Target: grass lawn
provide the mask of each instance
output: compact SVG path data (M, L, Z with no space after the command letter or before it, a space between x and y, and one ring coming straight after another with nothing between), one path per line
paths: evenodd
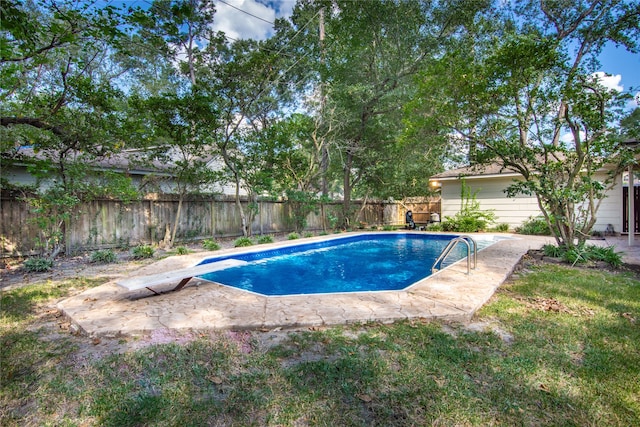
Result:
M469 325L430 323L414 320L389 325L369 324L291 332L186 332L167 341L160 331L153 337L91 340L61 329L53 305L57 299L100 282L81 279L43 283L3 292L0 323L0 422L2 426L49 425L90 425L123 426L154 425L181 426L224 425L333 426L478 425L623 426L640 425L640 281L629 274L548 265L534 268L504 285ZM90 351L110 340L116 353Z

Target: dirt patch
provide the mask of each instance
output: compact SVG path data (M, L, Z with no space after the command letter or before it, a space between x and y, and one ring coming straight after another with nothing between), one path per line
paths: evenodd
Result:
M227 332L159 330L148 334L135 336L97 337L84 336L76 325L69 321L57 307L59 302L84 290L70 288L70 293L62 298L35 307L35 318L27 329L39 331L41 339L54 341L66 337L77 349L69 363L84 364L111 354L137 350L152 345L172 342L184 344L207 335L213 339L228 334ZM56 259L52 270L48 272L36 273L27 272L22 265L25 259L5 259L0 261L0 293L30 285L35 285L52 281L61 281L82 278L102 279L106 282L134 274L139 269L169 256L175 255L175 251L156 250L153 258L138 260L133 259L129 251L117 251L117 262L107 264L91 263L91 252L70 256L61 256ZM242 333L232 333L228 338L240 346L242 351L247 351L251 337ZM235 237L225 239L216 239L222 249L230 249L234 247ZM185 245L191 254L202 252L206 252L199 243ZM277 336L276 343L286 337L286 331L272 331L271 336ZM287 239L286 235L274 236L274 241L282 241Z

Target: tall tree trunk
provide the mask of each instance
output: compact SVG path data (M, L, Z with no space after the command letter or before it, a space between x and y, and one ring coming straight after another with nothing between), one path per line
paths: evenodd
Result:
M185 195L181 192L179 196L178 209L177 207L176 217L174 221L174 224L173 229L171 234L171 238L167 246L168 249L172 248L175 242L175 238L177 233L177 230L180 219L183 202L184 196Z
M347 151L347 154L344 169L343 185L344 189L343 212L344 227L347 228L349 227L349 219L350 212L351 192L352 191L351 184L351 174L353 162L353 155L351 151Z

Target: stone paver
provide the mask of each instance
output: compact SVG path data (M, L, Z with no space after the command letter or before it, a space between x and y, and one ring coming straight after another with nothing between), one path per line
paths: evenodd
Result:
M344 294L267 297L196 279L181 291L154 296L146 289L131 292L111 282L84 292L61 302L58 307L87 334L111 336L145 333L160 328L187 330L192 329L269 329L329 325L372 321L391 322L403 319L416 318L469 321L475 312L486 302L509 275L522 256L530 249L540 248L544 243L551 242L550 238L513 235L514 239L502 240L479 252L477 269L466 275L466 261L459 262L417 283L407 290ZM137 270L135 276L147 275L192 266L209 254L201 254L171 257ZM290 244L285 242L268 245L274 247ZM166 288L171 289L176 284L168 284Z

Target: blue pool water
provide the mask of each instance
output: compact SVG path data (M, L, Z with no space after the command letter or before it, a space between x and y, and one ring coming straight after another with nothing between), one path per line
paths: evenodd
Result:
M231 259L247 262L243 265L212 272L199 277L206 280L265 295L275 296L308 294L393 290L403 289L431 274L431 267L446 245L454 236L423 234L379 233L359 235L269 250L230 255L206 259L201 264L213 263L219 261ZM459 244L454 252L447 257L447 265L466 257L466 245Z

